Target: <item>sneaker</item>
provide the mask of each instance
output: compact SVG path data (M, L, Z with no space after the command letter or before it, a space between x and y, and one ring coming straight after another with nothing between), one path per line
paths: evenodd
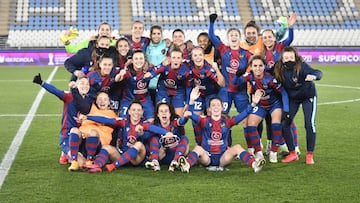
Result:
M265 155L268 156L269 156L271 150L272 142L271 140L267 140L266 148Z
M259 152L255 152L255 159L257 160L264 159L264 155L263 155L262 151L257 151Z
M256 160L252 163L252 167L255 173L256 173L262 170L262 169L266 162L265 159L261 158L263 159Z
M169 166L169 167L168 171L175 172L173 171L179 167L179 163L177 161L173 160L172 160Z
M180 156L178 162L180 169L183 173L189 173L190 168L190 164L189 164L184 156Z
M160 166L158 160L154 159L152 161L148 161L145 163L145 167L148 168L150 168L155 171L159 171L160 170Z
M59 164L64 165L68 164L69 163L68 160L68 156L63 153L62 153L59 159Z
M115 170L116 168L115 164L113 162L112 164L108 164L105 166L108 172L111 172Z
M302 155L301 154L301 152L298 146L295 147L295 151L296 151L298 156Z
M289 155L285 157L286 158L280 161L283 163L288 163L294 161L298 161L299 159L295 151L291 151Z
M86 165L87 169L88 167L88 172L91 173L97 173L102 172L102 167L101 169L100 165L96 164L91 164L93 165Z
M225 170L224 167L218 166L209 166L205 168L209 171L224 171Z
M270 151L269 158L269 162L272 163L278 163L277 154L277 152Z
M79 170L79 165L77 160L73 160L71 163L70 167L68 167L68 170L71 171L75 171Z
M313 157L313 153L308 153L310 152L306 153L306 163L307 165L311 165L315 164Z

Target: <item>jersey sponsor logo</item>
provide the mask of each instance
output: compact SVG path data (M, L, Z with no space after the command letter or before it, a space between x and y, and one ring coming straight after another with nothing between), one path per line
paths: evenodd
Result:
M175 80L171 79L166 79L165 81L165 85L167 88L176 89L177 89L176 82Z

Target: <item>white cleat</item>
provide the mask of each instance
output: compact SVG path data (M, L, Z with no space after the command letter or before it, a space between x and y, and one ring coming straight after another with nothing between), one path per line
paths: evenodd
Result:
M190 168L190 164L189 164L184 156L180 156L178 162L180 169L183 173L189 173Z
M155 159L151 161L147 161L145 164L145 167L148 168L150 168L155 171L159 171L160 169L160 165L158 161L158 160Z
M262 170L262 169L266 162L265 159L258 159L260 160L256 160L252 163L252 167L255 173L256 173Z
M278 163L277 154L277 152L270 151L269 158L269 162L272 163Z
M177 161L173 160L172 160L169 167L168 171L174 172L175 169L179 168L179 163Z

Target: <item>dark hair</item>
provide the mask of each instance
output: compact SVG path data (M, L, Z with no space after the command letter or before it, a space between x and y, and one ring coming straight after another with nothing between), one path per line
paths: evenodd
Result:
M274 69L275 77L279 82L284 82L285 78L284 77L284 64L282 60L283 58L283 54L286 52L293 52L295 55L295 60L296 64L294 70L295 73L296 71L296 74L299 74L303 60L301 56L299 54L296 48L291 46L287 46L289 47L284 47L284 48L281 53L280 59L278 61L275 65L275 71Z
M244 30L244 35L246 30L246 29L250 27L252 27L256 29L258 34L260 33L260 28L256 23L254 20L251 20L245 25Z
M209 36L207 32L202 32L197 36L197 40L199 40L199 37L202 36L207 36L205 37L209 38Z
M150 34L152 34L153 30L156 29L160 30L162 33L162 27L158 25L154 25L152 26L151 26L150 30Z
M124 60L125 62L126 64L126 62L130 57L131 59L132 51L132 47L130 42L128 38L124 37L120 37L116 42L115 46L116 50L115 63L117 67L120 63L120 61ZM120 54L117 49L118 48L118 44L122 41L126 41L127 42L129 46L129 50L126 56L120 56ZM122 66L121 68L123 68Z
M185 34L183 30L181 29L175 29L172 33L173 36L175 32L181 32L185 37Z
M95 106L99 109L99 107L96 102L97 99L99 95L103 93L107 95L110 101L109 91L104 89L101 90L96 93L96 94L94 102ZM110 108L110 105L109 106Z
M175 113L175 109L174 108L170 103L166 102L160 102L158 103L157 103L154 114L155 116L154 120L154 124L160 124L160 119L157 115L159 111L159 109L161 105L165 105L168 106L171 116L170 117L170 121L174 120L175 119L180 117Z
M97 38L94 42L93 47L92 45L93 49L91 55L91 59L93 62L97 62L102 56L97 56L96 51L97 45L100 40L104 38L109 39L110 43L111 41L111 37L103 35L98 37ZM93 66L96 67L96 63L94 63Z
M265 66L266 62L263 56L259 55L255 55L251 57L249 61L249 66L251 67L254 60L261 60Z
M95 71L100 71L101 69L100 65L99 65L103 59L108 58L109 58L113 61L111 62L114 62L112 56L110 54L106 53L105 53L99 57L96 64L93 65L95 65L94 68Z
M138 104L143 108L142 104L139 99L136 98L132 100L129 105L128 109L130 109L132 105L137 104Z
M146 64L147 58L146 60L146 55L143 51L139 49L140 50L134 50L132 54L132 59L134 55L134 54L138 53L142 53L144 56L145 62ZM132 76L135 76L136 74L136 72L133 66L133 64L130 64L129 67L128 66L130 72Z
M214 97L209 100L209 105L210 107L210 103L214 100L218 100L222 103L223 103L222 99L219 97Z
M172 52L180 52L183 58L183 53L180 47L174 44L171 50L170 51L170 56Z

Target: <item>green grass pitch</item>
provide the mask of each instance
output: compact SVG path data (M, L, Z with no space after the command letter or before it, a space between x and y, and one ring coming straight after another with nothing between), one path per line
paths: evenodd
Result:
M50 93L45 93L35 116L27 132L6 178L0 190L0 202L162 202L360 202L359 180L360 176L359 120L360 116L360 82L359 78L360 66L356 65L312 65L323 71L323 79L316 82L318 91L317 140L314 156L316 164L311 166L305 164L306 143L302 110L297 114L296 121L299 131L299 141L302 154L298 162L287 164L273 164L267 163L262 171L256 175L249 167L237 160L223 172L209 172L199 166L191 169L189 174L182 174L179 170L174 173L167 172L167 166L163 166L160 172L156 172L143 168L123 167L111 173L106 171L100 174L91 174L84 172L68 172L67 166L58 165L59 152L58 139L62 107L62 102ZM41 87L30 82L34 75L40 72L45 79L52 71L54 67L0 67L0 159L3 159ZM64 68L60 67L51 83L61 89L67 89L69 74ZM236 126L233 131L234 142L244 145L245 141L240 126ZM188 122L186 131L191 143L191 148L195 145L190 121Z

